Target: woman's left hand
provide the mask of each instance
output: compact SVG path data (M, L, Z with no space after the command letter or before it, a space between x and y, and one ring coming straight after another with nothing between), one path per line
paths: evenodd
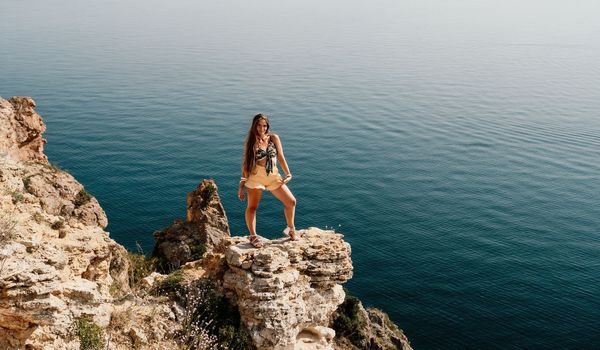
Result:
M284 178L283 180L283 184L286 184L291 181L292 177L292 175L291 174L287 174Z

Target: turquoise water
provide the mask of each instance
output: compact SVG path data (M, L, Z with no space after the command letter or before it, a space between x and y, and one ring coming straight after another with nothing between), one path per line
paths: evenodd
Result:
M298 199L297 226L334 227L352 244L355 276L346 287L368 305L384 309L406 332L415 349L600 349L600 101L600 29L595 2L533 1L461 1L458 5L443 1L253 1L200 2L190 1L18 1L8 0L0 7L0 96L32 95L48 127L46 151L51 161L68 170L96 196L107 213L111 236L133 251L138 243L146 253L153 248L152 233L185 216L185 196L204 178L216 179L234 236L246 234L243 218L244 204L235 198L243 140L253 114L263 111L271 116L272 129L280 134L294 179L289 185ZM259 207L258 231L266 237L277 238L285 225L281 205L267 194Z

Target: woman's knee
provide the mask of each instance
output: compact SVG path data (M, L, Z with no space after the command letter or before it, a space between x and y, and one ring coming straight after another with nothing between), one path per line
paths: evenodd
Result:
M255 213L257 211L258 207L258 205L248 205L246 211L250 213Z
M287 202L287 206L290 207L296 207L297 202L295 197L293 195Z

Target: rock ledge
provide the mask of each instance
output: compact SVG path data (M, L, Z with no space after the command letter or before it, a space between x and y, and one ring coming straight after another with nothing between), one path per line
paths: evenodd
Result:
M345 294L341 285L352 277L351 246L343 240L343 235L310 227L299 241L292 241L288 238L269 241L261 249L257 249L244 239L240 243L230 246L225 253L228 269L223 276L223 285L229 298L238 305L242 320L247 327L258 349L292 349L299 346L307 337L307 333L312 334L311 341L325 348L330 348L335 332L328 327L332 314L344 300Z

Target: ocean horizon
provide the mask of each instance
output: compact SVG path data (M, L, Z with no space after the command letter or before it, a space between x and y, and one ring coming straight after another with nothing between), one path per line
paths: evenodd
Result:
M280 135L293 178L289 186L297 199L296 226L335 229L351 244L355 276L344 286L367 306L383 309L405 332L414 349L600 349L600 163L600 22L595 19L600 6L591 1L568 3L561 1L400 1L231 1L218 3L186 0L162 1L4 1L0 15L0 96L31 95L47 126L45 151L50 161L69 172L97 198L108 217L110 236L131 251L152 252L155 232L186 215L186 195L204 178L214 178L234 236L248 235L244 220L245 203L236 198L244 140L253 115L261 111L270 117L272 131ZM265 192L258 211L258 234L271 239L281 237L285 224L282 204Z

